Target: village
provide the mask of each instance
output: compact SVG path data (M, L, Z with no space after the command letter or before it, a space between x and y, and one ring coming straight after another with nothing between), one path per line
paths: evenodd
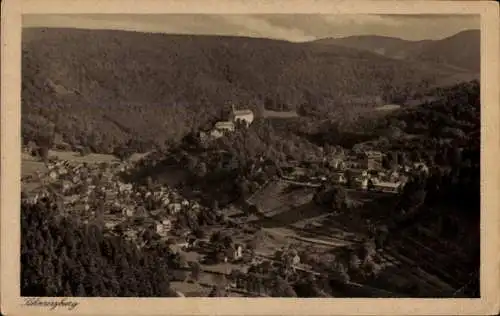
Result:
M23 178L24 188L32 188L27 192L23 192L23 202L34 203L50 195L57 198L65 216L75 217L85 223L94 223L104 228L108 233L122 236L134 242L139 247L146 247L155 243L165 243L179 256L179 272L172 282L182 296L214 289L224 282L224 289L234 294L240 292L246 295L267 295L264 286L256 292L247 288L255 285L241 285L241 277L257 270L266 275L277 269L284 275L300 272L310 276L320 276L326 272L316 269L317 259L309 259L315 256L322 256L333 249L366 243L367 237L361 233L345 230L341 232L321 234L315 225L340 210L328 200L327 205L318 200L317 191L328 187L344 187L351 196L361 195L368 196L393 195L401 192L410 175L416 173L429 173L425 163L419 162L386 170L382 167L383 152L367 151L326 157L320 162L302 162L290 161L287 165L279 166L277 174L260 187L243 204L230 204L220 208L216 205L205 205L196 199L184 197L177 189L166 184L150 183L143 185L125 182L121 175L134 168L138 161L79 162L58 159L54 156L49 159L44 172L36 172ZM233 131L234 125L242 121L248 126L252 123L254 116L251 110L237 110L233 109L230 121L217 123L212 131L204 136L218 138ZM375 270L380 271L388 261L380 256ZM298 209L302 209L294 223L285 224ZM195 274L196 283L185 275L193 269L198 270ZM291 194L285 192L290 186L295 188ZM312 228L315 234L304 233ZM283 219L282 223L272 223ZM262 272L262 265L267 267Z
M323 182L328 182L339 185L347 185L360 190L371 190L392 193L397 193L401 191L408 180L408 175L416 173L429 174L429 168L422 160L395 166L388 170L383 168L383 159L385 154L379 151L367 150L367 151L344 153L330 157L324 157L322 161L289 161L285 166L280 166L282 180L294 181L313 186L318 186ZM255 117L254 113L250 109L237 110L232 104L232 110L228 121L220 121L216 123L211 131L200 132L201 140L216 139L234 131L237 124L243 124L246 128L251 125ZM331 171L327 178L324 169Z

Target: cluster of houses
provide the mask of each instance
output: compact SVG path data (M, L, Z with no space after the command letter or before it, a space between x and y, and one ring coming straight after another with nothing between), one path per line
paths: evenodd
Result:
M24 197L26 203L37 203L41 198L55 194L61 198L63 208L73 215L78 215L85 222L93 220L97 215L96 210L101 209L105 227L112 229L120 224L124 229L124 235L130 239L136 239L146 230L152 228L159 236L167 238L180 213L189 211L196 215L203 208L195 201L187 200L176 190L166 186L158 186L154 188L149 188L122 182L116 174L127 170L132 167L126 163L95 164L75 163L55 159L47 163L47 172L38 174L37 180L41 183L40 189Z
M296 166L283 169L288 170L286 179L295 179L310 182L310 181L323 182L327 181L341 185L349 185L355 188L363 190L371 190L392 193L400 192L408 180L408 175L413 172L422 172L428 174L429 170L425 163L419 162L408 165L395 167L389 170L384 169L382 163L384 154L377 151L367 151L357 155L347 156L339 156L323 160L322 164L327 166L331 171L327 176L322 169L311 172L312 169L307 166Z
M239 122L245 124L247 127L251 125L255 117L253 111L249 110L250 109L237 110L233 104L232 107L232 111L227 121L222 121L216 122L212 130L207 133L203 132L199 135L204 139L210 138L215 139L219 138L223 136L227 133L234 132L236 128L236 124Z

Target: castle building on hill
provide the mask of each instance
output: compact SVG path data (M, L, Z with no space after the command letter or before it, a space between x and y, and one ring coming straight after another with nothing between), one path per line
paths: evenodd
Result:
M230 116L230 120L234 122L240 121L244 121L248 127L251 123L252 123L255 117L253 111L246 109L240 110L236 110L234 105L232 105L232 112Z
M216 139L222 137L226 133L235 131L235 123L240 122L244 122L247 127L253 122L254 118L254 113L250 110L246 109L242 110L236 110L233 104L231 113L228 121L221 121L217 122L211 131L207 133L203 132L200 133L200 138L207 139L209 134L211 138Z

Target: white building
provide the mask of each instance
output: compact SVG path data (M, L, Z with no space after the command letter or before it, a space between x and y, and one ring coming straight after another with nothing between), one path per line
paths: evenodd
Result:
M374 179L372 180L373 188L373 189L381 192L394 193L399 193L403 186L401 182L397 182L379 181L373 181Z
M57 171L53 170L51 170L48 175L52 180L56 180L57 179L59 175Z
M125 206L124 208L123 206L122 212L124 216L131 217L134 215L134 211L131 207Z
M368 179L366 178L355 178L354 180L354 184L357 188L365 190L368 186Z
M172 214L176 214L181 211L182 207L180 203L173 203L168 205L168 209L171 215Z
M344 159L338 158L333 158L329 163L332 168L337 169L341 169L345 168L345 164L343 160Z
M235 126L233 122L229 121L220 121L215 124L214 129L222 131L227 131L232 132L235 130Z
M172 227L170 220L166 219L161 222L158 222L156 225L156 232L161 236L166 236L169 231L171 230L171 225Z
M241 245L237 245L234 250L233 257L234 260L238 260L242 258L243 254L243 249Z
M220 121L215 124L214 129L210 132L210 136L214 138L219 138L223 136L225 132L232 132L235 130L235 126L233 122L229 121Z
M61 187L63 194L67 193L70 189L72 187L72 183L70 181L64 180L63 182L62 180Z
M251 123L252 123L254 119L254 112L248 109L240 110L236 110L233 104L232 108L231 119L234 122L240 121L244 121L248 127Z
M420 162L416 163L415 162L413 166L415 170L422 172L426 174L429 174L429 170L428 166L424 163Z
M339 184L343 184L347 183L347 180L344 174L345 173L334 173L331 178L332 182Z
M166 196L165 196L161 198L161 202L163 206L168 206L170 203L170 199Z
M368 171L364 169L350 169L349 171L352 177L355 178L367 178L368 176Z

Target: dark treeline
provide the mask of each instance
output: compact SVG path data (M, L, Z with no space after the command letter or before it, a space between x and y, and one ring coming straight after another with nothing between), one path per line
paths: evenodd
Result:
M36 204L23 204L21 211L21 296L70 296L107 297L111 296L124 297L161 297L176 296L169 286L169 269L173 264L173 258L167 246L157 245L138 249L136 245L119 236L104 231L97 225L80 223L73 219L60 216L54 202L47 198Z

